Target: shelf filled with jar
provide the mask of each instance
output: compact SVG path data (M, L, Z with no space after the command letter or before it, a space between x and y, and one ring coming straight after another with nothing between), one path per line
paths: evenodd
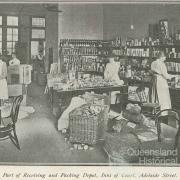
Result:
M157 57L160 51L164 51L167 57L165 63L167 67L168 73L171 74L176 75L175 79L170 84L170 88L180 88L180 44L173 44L172 42L168 44L161 44L157 41L154 43L148 41L142 40L135 40L130 42L126 42L126 47L124 47L124 52L119 54L120 59L126 58L126 62L124 66L123 71L120 72L122 78L126 79L130 84L136 84L145 83L146 85L151 82L151 77L150 68L152 61L153 61L158 58Z
M87 40L81 39L83 40L67 39L62 39L61 41L60 39L59 54L61 62L61 70L62 72L66 72L73 71L86 73L99 75L103 76L105 68L107 62L105 58L108 54L107 49L103 48L104 44L104 41L96 40Z

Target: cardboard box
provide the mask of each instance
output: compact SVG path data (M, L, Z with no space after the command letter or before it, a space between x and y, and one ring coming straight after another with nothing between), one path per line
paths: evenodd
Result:
M31 82L31 76L32 66L31 65L23 64L25 65L20 65L19 71L20 77L19 78L21 79L19 80L21 84L30 84Z
M17 96L21 95L26 94L26 89L25 85L19 84L9 84L8 87L8 95L11 96Z
M31 82L31 74L32 66L24 64L20 65L10 66L8 68L7 80L8 84L20 84L18 83L25 84L30 84Z
M8 95L11 96L18 96L23 94L23 85L21 84L12 84L8 85Z
M20 74L20 69L18 65L14 65L16 66L9 66L7 70L8 71L7 74L7 80L8 84L18 84L20 81L20 77L19 72Z

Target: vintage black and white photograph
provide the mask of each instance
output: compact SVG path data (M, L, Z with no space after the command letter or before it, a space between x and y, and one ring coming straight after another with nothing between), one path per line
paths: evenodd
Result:
M66 2L57 1L51 2L42 2L29 1L12 2L0 2L0 144L0 165L78 165L109 166L113 165L152 166L178 166L180 161L180 57L180 2L172 2L120 2L103 1L79 2L72 1Z

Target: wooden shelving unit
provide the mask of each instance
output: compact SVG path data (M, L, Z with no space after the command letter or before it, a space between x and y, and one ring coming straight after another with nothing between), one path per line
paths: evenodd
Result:
M103 47L103 41L95 40L81 40L61 39L60 42L59 50L59 54L61 61L61 72L66 72L73 71L86 73L103 76L105 68L107 62L105 59L106 55L104 55L102 51Z
M174 69L170 71L167 65L168 73L170 74L179 76L179 80L180 78L180 56L179 58L180 52L180 44L176 44L174 45L161 45L141 46L128 46L124 49L131 49L135 51L138 51L138 49L145 49L145 50L149 49L149 55L148 57L142 56L132 55L134 56L127 55L127 54L126 50L123 55L118 55L116 56L123 59L124 58L128 60L127 63L129 63L129 65L131 65L132 70L147 72L150 70L150 66L146 67L142 67L141 65L135 66L133 64L133 60L136 60L137 63L142 63L143 60L147 59L148 63L150 64L156 59L154 51L165 50L169 55L165 61L166 65L171 62ZM144 81L141 75L139 78L137 79L133 77L129 78L123 77L124 78L120 77L125 81L126 84L133 86L141 86L150 87L151 85L151 81ZM170 93L172 101L172 106L177 109L179 109L180 99L180 98L174 98L174 96L178 96L178 95L180 92L180 88L170 87ZM177 53L176 52L176 57L170 57L170 51L171 53L174 48Z

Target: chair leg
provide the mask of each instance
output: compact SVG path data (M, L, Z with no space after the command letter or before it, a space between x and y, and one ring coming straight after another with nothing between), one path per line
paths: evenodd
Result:
M157 122L157 128L158 138L158 142L161 142L161 127L160 122Z
M13 131L14 137L11 133L10 136L10 138L13 144L20 150L20 146L19 143L15 129L13 129Z
M178 131L176 135L175 140L174 149L178 148L178 144L180 133L180 129L178 129Z

